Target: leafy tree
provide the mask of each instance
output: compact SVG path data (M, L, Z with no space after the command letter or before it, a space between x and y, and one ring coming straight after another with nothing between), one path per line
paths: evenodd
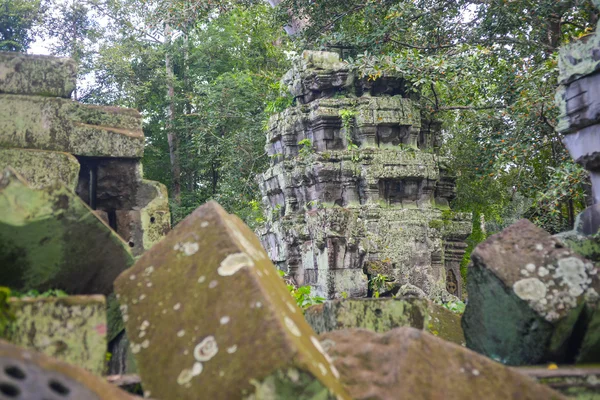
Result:
M34 24L39 21L41 10L41 0L0 0L0 50L5 51L12 51L25 52L36 37L33 31Z

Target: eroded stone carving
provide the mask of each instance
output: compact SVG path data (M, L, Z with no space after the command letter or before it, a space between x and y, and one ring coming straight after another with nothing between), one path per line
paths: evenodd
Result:
M268 221L260 233L263 244L278 267L289 272L299 285L312 285L316 294L329 298L339 297L344 292L354 298L368 295L369 263L383 262L389 265L390 278L398 284L411 283L421 288L432 298L445 291L448 270L455 277L453 294L461 296L461 287L459 265L466 247L463 241L471 231L471 215L450 212L448 204L455 195L453 178L448 174L445 163L435 153L437 129L435 124L427 122L423 128L418 104L408 97L405 81L397 77L384 77L374 81L359 78L335 53L306 51L282 80L296 100L297 105L273 116L269 123L266 149L272 160L271 166L259 179Z

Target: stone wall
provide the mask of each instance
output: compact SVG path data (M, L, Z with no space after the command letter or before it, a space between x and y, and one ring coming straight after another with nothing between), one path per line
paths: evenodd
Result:
M451 212L448 206L455 193L454 180L448 173L444 161L434 152L439 142L439 124L422 120L418 104L408 94L406 81L397 77L383 77L374 81L360 78L335 53L306 51L282 80L296 100L295 105L270 118L266 149L271 159L271 166L259 179L268 221L259 234L273 262L292 276L298 285L311 285L316 294L329 298L339 297L345 292L351 297L365 297L368 293L368 276L380 273L388 276L397 286L409 283L419 287L432 297L439 296L445 287L459 297L462 290L459 265L466 247L464 241L471 229L471 216Z
M76 65L71 59L0 52L0 170L11 167L26 180L31 187L38 189L60 182L73 191L127 242L134 255L139 255L166 234L170 228L170 220L167 190L162 184L144 179L140 161L144 150L144 139L141 116L137 110L81 104L70 99L76 80Z

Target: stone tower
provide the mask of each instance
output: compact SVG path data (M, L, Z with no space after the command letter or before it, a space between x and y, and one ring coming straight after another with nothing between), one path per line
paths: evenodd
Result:
M454 180L447 172L443 161L435 154L439 130L435 123L422 121L418 104L409 95L406 82L399 77L359 78L336 53L305 51L282 80L295 98L295 105L270 118L266 150L271 158L271 166L259 179L267 222L259 233L265 248L276 265L290 274L299 285L311 285L315 294L331 299L342 296L367 297L369 277L381 274L396 285L411 284L421 289L430 297L438 297L446 290L460 297L462 288L459 266L466 247L464 241L471 230L471 215L451 212L449 204L455 193Z

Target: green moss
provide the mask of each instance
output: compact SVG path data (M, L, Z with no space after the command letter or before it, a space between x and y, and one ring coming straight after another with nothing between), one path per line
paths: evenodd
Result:
M430 220L429 223L429 227L433 229L437 229L440 230L442 229L444 225L444 221L442 220Z

